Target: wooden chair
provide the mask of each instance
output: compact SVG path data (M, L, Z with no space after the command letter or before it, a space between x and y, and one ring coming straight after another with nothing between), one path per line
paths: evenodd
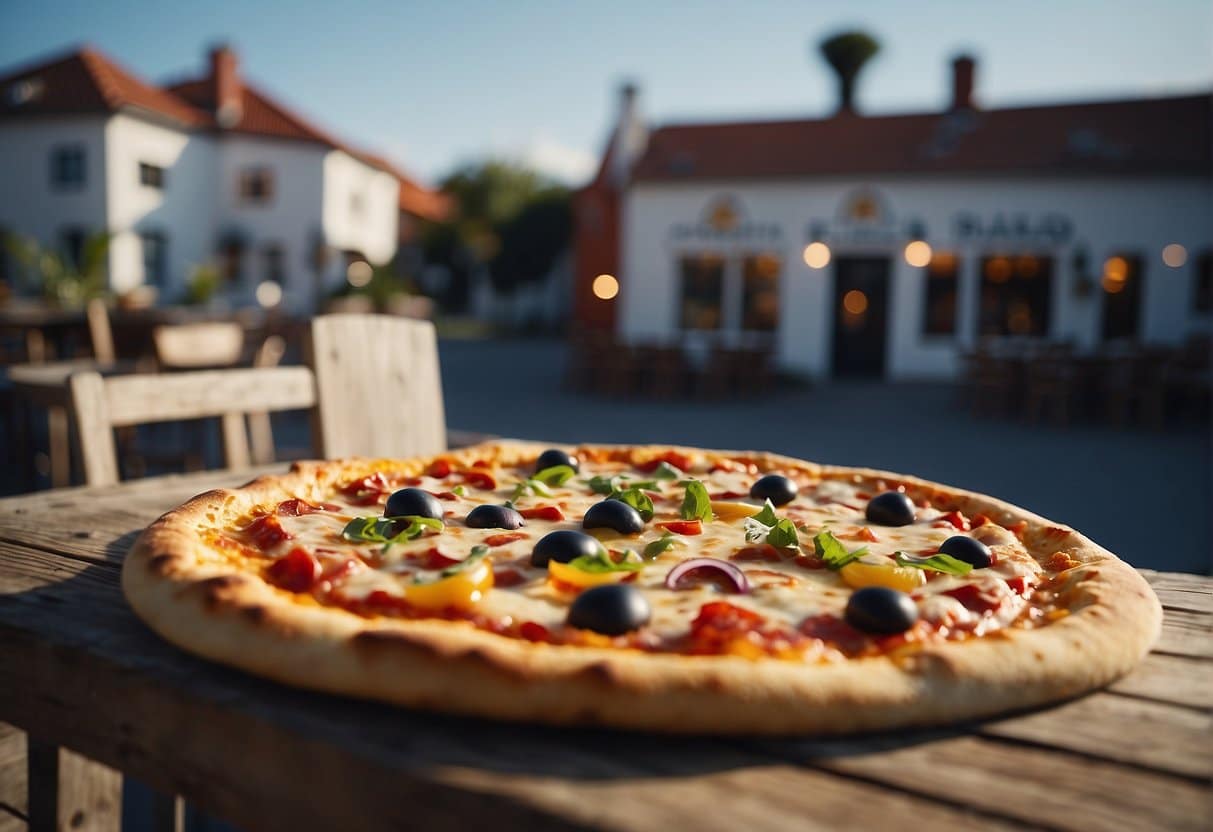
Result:
M347 456L402 457L439 453L447 448L444 410L435 327L431 323L391 316L339 314L318 317L312 322L308 364L314 369L318 402L316 431L319 455L330 458Z
M248 413L247 418L250 437L250 446L252 462L258 465L272 463L275 457L273 435L270 414L265 411L253 411ZM266 337L255 353L253 359L253 368L265 368L278 366L286 351L286 340L280 335L271 335Z
M237 322L210 322L204 323L157 326L153 331L153 341L158 362L162 368L177 369L190 369L234 366L240 362L244 347L244 328Z
M86 313L88 327L94 359L100 363L113 363L116 359L116 355L108 308L103 300L95 298L87 302Z
M106 377L92 371L73 375L69 381L71 400L76 422L85 479L90 486L118 483L119 467L113 429L130 425L213 417L220 417L226 467L247 467L251 460L243 415L249 412L267 412L313 408L316 402L316 389L311 371L303 367L276 368L238 369L160 374L140 374Z

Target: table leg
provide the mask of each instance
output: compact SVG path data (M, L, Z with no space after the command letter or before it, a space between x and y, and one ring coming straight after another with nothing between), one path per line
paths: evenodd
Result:
M65 408L58 405L49 405L47 409L48 437L48 450L50 457L52 487L59 488L71 485L71 473L70 440L68 416Z
M28 782L28 812L30 832L70 829L85 832L117 832L121 829L122 777L120 773L68 750L29 737L27 746Z

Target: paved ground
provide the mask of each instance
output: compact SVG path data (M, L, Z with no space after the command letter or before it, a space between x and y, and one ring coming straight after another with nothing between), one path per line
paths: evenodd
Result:
M755 401L666 403L579 395L561 389L565 357L562 343L543 340L443 341L441 354L448 425L516 437L575 442L649 442L770 450L817 461L884 468L990 493L1078 529L1136 565L1167 570L1213 572L1211 550L1211 446L1208 426L1189 424L1163 434L1085 426L1066 429L975 419L954 404L951 386L918 384L840 383L786 391Z

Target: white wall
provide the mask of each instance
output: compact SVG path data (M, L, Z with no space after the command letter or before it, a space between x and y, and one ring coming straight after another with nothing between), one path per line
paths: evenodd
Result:
M735 254L763 251L778 255L785 265L781 278L781 323L776 342L779 361L788 369L816 376L828 375L831 361L833 270L810 270L801 259L810 223L835 224L844 199L862 185L881 193L898 229L912 221L921 222L934 249L955 251L961 258L959 329L956 338L925 337L921 333L925 272L906 265L901 253L906 239L867 246L831 242L833 257L862 253L889 254L892 262L886 365L891 378L946 377L955 373L960 347L973 343L977 327L978 257L992 253L1034 253L1054 256L1051 335L1090 347L1098 344L1103 295L1098 289L1085 298L1076 297L1071 262L1075 247L1081 243L1090 252L1090 268L1097 280L1103 259L1117 253L1139 253L1145 267L1141 339L1152 342L1177 342L1209 324L1193 315L1190 302L1196 254L1213 245L1213 213L1209 182L1191 178L1052 179L934 178L930 181L890 177L862 182L850 179L791 182L639 183L629 188L624 208L619 328L628 339L665 339L677 334L678 254L698 250ZM1065 215L1074 223L1072 240L1054 248L1040 245L958 244L953 219L960 210L985 218L1022 213L1034 219L1053 212ZM696 224L711 201L726 193L737 197L744 212L743 221L776 225L781 233L775 243L738 241L684 242L673 239L673 226ZM1190 262L1181 269L1169 269L1160 262L1161 247L1174 241L1186 246Z
M324 229L329 245L338 249L360 251L371 263L380 264L388 262L395 255L399 231L399 183L396 178L338 150L332 150L324 157Z
M112 288L119 292L149 281L144 272L141 232L158 231L166 235L168 279L160 300L172 302L182 295L192 268L211 259L214 252L216 191L219 184L214 175L216 161L214 141L209 134L182 130L119 113L106 125L107 206L111 233L110 268ZM140 184L139 164L144 162L165 168L165 182L162 190Z
M230 296L237 303L252 303L256 286L266 278L264 251L268 244L283 246L286 280L282 303L286 308L298 311L311 308L316 286L311 254L313 235L322 232L324 194L323 169L328 147L304 142L230 134L224 134L216 140L218 158L215 239L231 230L239 230L247 239L242 285L230 288ZM240 197L239 185L241 171L253 168L267 168L273 172L273 194L267 202L250 203Z
M105 175L105 116L37 119L24 122L8 121L0 124L0 230L34 237L44 244L58 248L61 230L78 225L90 232L100 231L106 226ZM78 144L84 146L86 175L84 186L78 190L62 191L53 189L50 180L50 160L52 149L60 144Z

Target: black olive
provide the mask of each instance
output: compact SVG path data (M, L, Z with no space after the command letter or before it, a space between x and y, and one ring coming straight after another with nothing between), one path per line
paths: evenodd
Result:
M985 568L990 566L992 561L992 553L987 545L971 537L964 535L957 535L947 538L939 548L939 552L946 554L971 565L975 568Z
M607 635L618 635L638 629L649 622L651 615L651 607L642 593L634 587L624 584L608 584L590 588L581 593L571 605L567 619L569 626L590 630Z
M865 632L883 634L899 633L908 630L918 620L918 609L911 597L905 593L885 587L872 586L858 589L851 595L845 610L845 619L852 627Z
M904 493L893 491L888 491L873 497L868 503L865 514L867 520L878 525L889 526L903 526L913 523L915 519L915 507L912 501Z
M582 526L587 529L600 528L608 528L624 534L639 533L644 529L644 521L640 514L632 507L621 501L607 499L594 504L586 512L583 519Z
M592 556L605 550L602 543L592 536L575 530L556 530L547 534L536 543L531 556L531 565L545 569L551 560L561 563L567 563L581 556Z
M465 522L468 527L486 529L503 529L512 530L517 529L525 525L525 519L515 510L507 506L497 505L479 505L472 509L467 516Z
M796 498L798 491L796 483L784 476L776 474L768 474L757 480L752 486L749 493L752 498L763 500L769 500L776 506L783 505L790 502Z
M560 449L547 449L538 458L535 465L535 471L538 472L548 468L562 465L571 467L575 471L579 471L579 461L577 457L571 455Z
M444 512L443 508L439 500L427 491L417 488L405 488L392 493L387 501L384 512L385 517L417 516L435 519L442 519Z

